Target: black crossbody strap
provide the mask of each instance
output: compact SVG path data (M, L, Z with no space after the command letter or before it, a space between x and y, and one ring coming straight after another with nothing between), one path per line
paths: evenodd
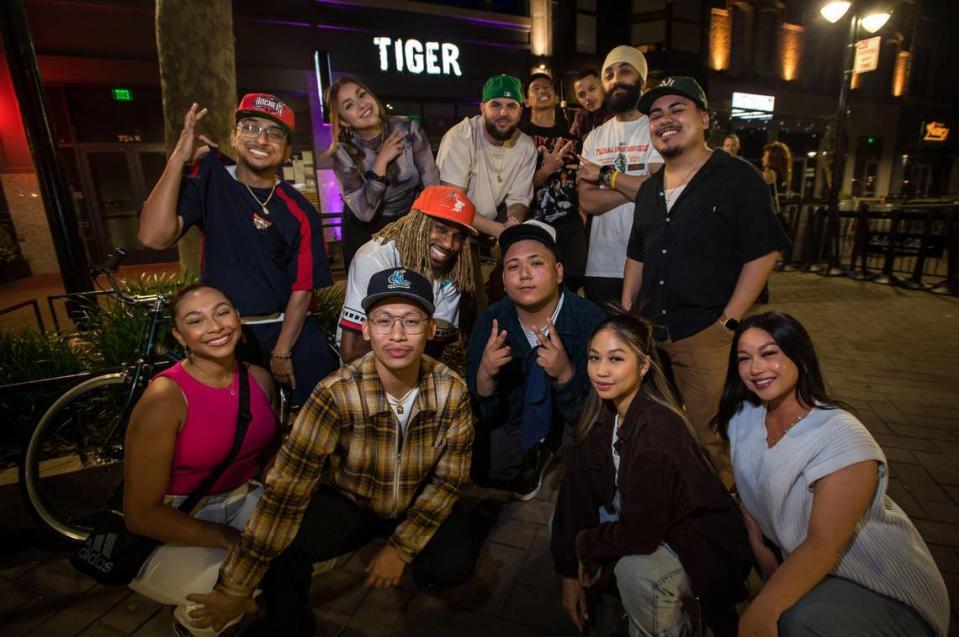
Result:
M241 447L251 420L250 399L250 382L247 367L242 362L238 362L239 386L239 404L236 427L233 445L227 455L220 463L188 497L185 501L178 506L178 510L189 514L195 506L209 491L235 459Z

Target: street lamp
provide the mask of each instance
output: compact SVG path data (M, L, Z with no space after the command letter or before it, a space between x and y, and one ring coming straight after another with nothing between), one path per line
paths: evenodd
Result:
M853 57L860 25L871 34L881 28L889 18L889 13L874 11L861 17L854 12L850 17L848 36L844 59L843 74L835 130L835 142L831 177L832 181L828 199L827 220L828 236L833 237L832 252L828 265L821 273L830 276L843 275L843 271L839 266L839 247L838 242L839 220L839 197L841 190L846 158L846 150L844 142L846 127L848 98L853 72ZM854 3L846 0L832 0L821 7L820 13L829 23L836 23L846 15Z
M840 92L836 128L836 139L832 175L832 186L829 196L830 209L838 210L839 195L841 191L845 160L845 146L843 142L846 126L848 97L853 73L853 55L860 26L866 31L873 34L883 27L890 17L890 12L875 10L861 16L854 13L850 18L847 45L844 60L842 84ZM821 15L830 23L836 23L846 15L853 3L846 0L833 0L822 6L820 10Z

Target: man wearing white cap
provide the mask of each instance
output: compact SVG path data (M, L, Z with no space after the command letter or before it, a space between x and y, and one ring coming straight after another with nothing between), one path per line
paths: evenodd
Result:
M615 116L591 132L584 142L581 168L578 175L578 190L580 210L593 217L585 279L585 295L600 306L609 301L619 301L621 297L627 241L633 225L635 196L641 184L662 165L663 160L653 147L650 139L648 118L637 110L637 104L647 76L647 63L642 53L633 46L621 45L610 51L605 60L601 71L607 107Z

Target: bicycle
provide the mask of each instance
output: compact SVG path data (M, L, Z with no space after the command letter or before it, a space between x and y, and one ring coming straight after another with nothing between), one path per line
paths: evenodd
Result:
M19 483L25 499L44 526L66 539L83 542L92 530L91 523L96 513L115 502L122 482L123 464L123 441L130 414L154 373L180 359L173 351L159 353L157 339L160 326L171 320L166 312L167 294L129 295L116 281L114 276L126 252L118 249L102 266L90 270L95 282L103 274L112 288L105 292L128 305L148 308L148 317L133 357L119 369L103 372L69 389L52 404L39 421L27 445L19 470Z

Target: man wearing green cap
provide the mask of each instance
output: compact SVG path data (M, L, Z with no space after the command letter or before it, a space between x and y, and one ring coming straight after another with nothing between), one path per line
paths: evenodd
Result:
M636 105L647 76L647 63L642 53L636 47L621 45L611 50L604 61L601 73L607 106L614 117L593 130L584 141L581 167L578 174L578 190L580 210L593 217L585 275L585 296L602 307L607 301L620 301L623 283L623 265L626 259L626 243L633 224L635 194L640 185L661 166L662 159L655 151L650 141L648 119L636 109Z
M533 181L536 165L536 150L531 139L518 129L524 97L520 80L510 75L497 75L490 78L484 85L479 115L464 120L447 131L441 142L436 160L442 183L462 189L476 206L475 229L484 234L497 237L507 225L525 219L533 194Z
M636 196L636 216L630 238L622 302L627 308L636 303L641 314L652 322L659 348L667 354L690 421L718 468L728 468L728 456L712 422L718 408L728 364L730 343L738 322L757 298L788 239L773 212L769 189L756 167L719 149L711 150L705 142L709 121L706 95L693 77L668 77L641 97L637 107L649 116L651 141L665 161L665 168L644 183Z

